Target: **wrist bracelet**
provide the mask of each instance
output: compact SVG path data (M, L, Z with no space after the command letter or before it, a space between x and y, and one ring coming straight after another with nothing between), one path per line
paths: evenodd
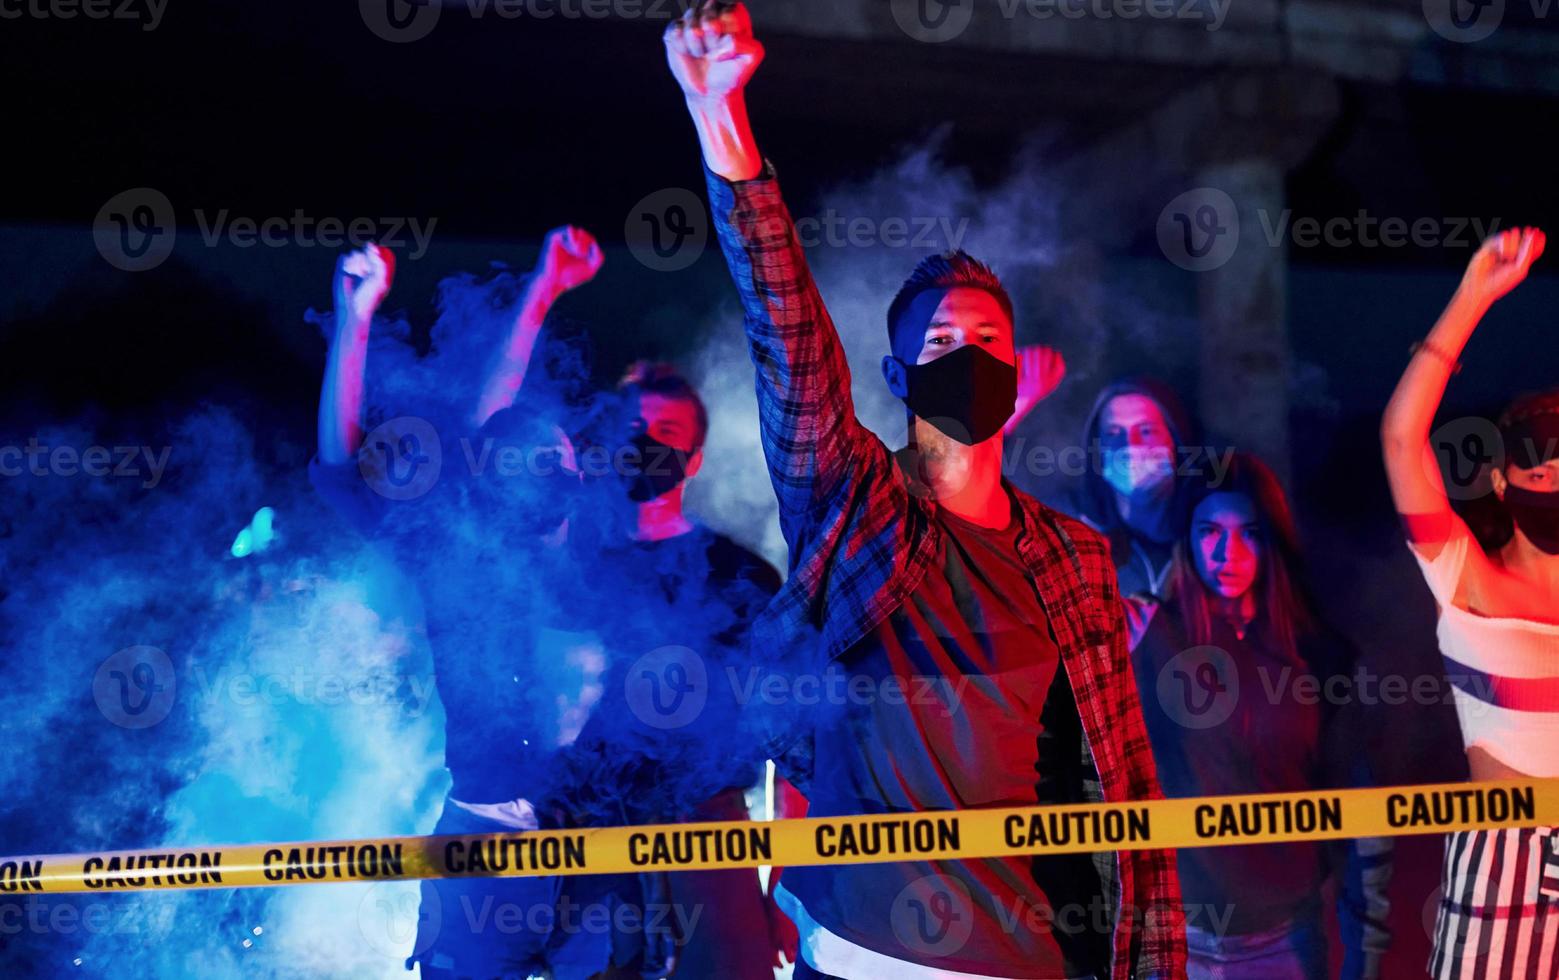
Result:
M1449 367L1453 376L1458 374L1462 371L1463 363L1425 338L1410 345L1410 355L1415 355L1421 352L1426 352L1436 357Z

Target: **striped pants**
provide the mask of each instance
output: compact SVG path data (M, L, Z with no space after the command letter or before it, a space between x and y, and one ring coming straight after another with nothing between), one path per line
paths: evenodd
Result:
M1434 947L1428 973L1436 980L1553 980L1559 976L1559 857L1559 827L1459 831L1447 835L1442 876L1443 892L1434 929Z

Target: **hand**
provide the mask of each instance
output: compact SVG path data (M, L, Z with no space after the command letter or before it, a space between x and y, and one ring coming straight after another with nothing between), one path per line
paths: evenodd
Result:
M1063 355L1056 349L1041 345L1033 345L1020 348L1017 353L1018 389L1015 415L1025 414L1055 391L1064 378L1066 369Z
M668 26L664 36L669 65L689 102L719 102L741 93L764 57L764 48L753 35L749 13L743 3L727 5L716 0L699 0Z
M783 968L787 963L795 964L799 953L799 933L794 923L783 913L776 909L771 912L773 939L774 945L772 966L778 969Z
M395 258L389 249L370 243L363 248L343 256L338 261L335 280L336 315L349 314L357 323L370 320L390 288L394 278Z
M1534 226L1510 229L1493 235L1483 243L1470 261L1461 284L1461 291L1487 304L1491 304L1507 294L1524 280L1531 266L1543 252L1546 240L1545 234Z
M1029 413L1055 390L1065 376L1065 362L1059 351L1042 345L1033 345L1017 350L1018 385L1014 411L1002 429L1009 437Z
M604 256L596 240L585 230L572 226L551 230L546 236L538 266L539 275L560 293L576 288L590 281L603 265Z

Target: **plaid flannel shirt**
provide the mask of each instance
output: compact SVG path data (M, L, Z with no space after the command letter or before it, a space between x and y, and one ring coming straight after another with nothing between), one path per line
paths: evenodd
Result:
M812 277L770 165L757 179L732 183L706 171L715 229L743 302L745 326L756 376L762 442L790 555L788 582L753 625L754 649L804 651L802 662L826 664L870 633L907 599L936 560L939 542L935 502L854 414L849 370L837 333ZM1088 526L1052 510L1006 484L1021 513L1020 553L1052 625L1076 702L1084 736L1080 803L1162 799L1128 654L1124 617L1108 543ZM1113 980L1184 977L1186 968L1184 924L1174 851L1144 850L1095 855L1106 897L1117 911L1110 974Z

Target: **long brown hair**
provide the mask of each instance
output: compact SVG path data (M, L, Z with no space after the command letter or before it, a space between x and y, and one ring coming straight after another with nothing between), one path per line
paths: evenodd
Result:
M1241 453L1232 455L1229 468L1222 480L1197 485L1191 494L1185 531L1175 545L1175 597L1190 638L1197 645L1211 644L1214 613L1209 591L1195 569L1193 527L1189 517L1202 502L1216 493L1232 493L1247 496L1255 507L1264 545L1256 581L1257 619L1263 619L1274 643L1290 660L1303 660L1298 640L1316 627L1314 606L1306 586L1295 521L1288 500L1275 474L1257 457Z

